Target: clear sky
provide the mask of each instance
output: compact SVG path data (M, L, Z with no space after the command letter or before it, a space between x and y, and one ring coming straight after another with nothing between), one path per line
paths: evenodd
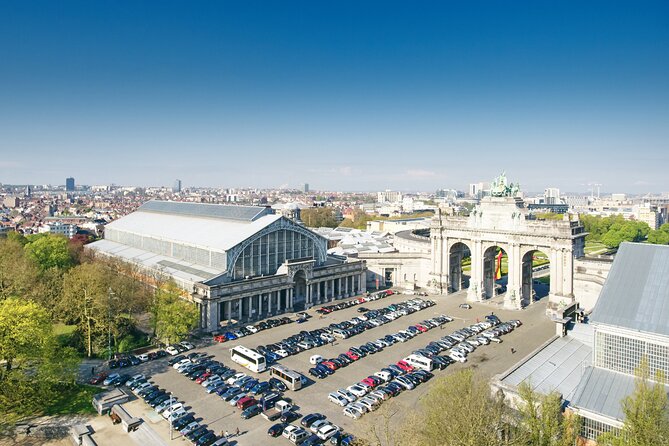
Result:
M603 183L602 191L669 192L669 2L665 1L410 1L163 1L6 1L0 2L0 183L63 184L67 175L84 184L170 185L179 177L185 186L274 187L310 182L312 189L346 190L466 188L470 182L490 179L503 170L526 190L537 191L552 185L568 191L585 191L589 182Z

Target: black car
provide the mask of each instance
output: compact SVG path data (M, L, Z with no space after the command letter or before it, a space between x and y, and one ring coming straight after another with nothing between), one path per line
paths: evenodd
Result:
M272 389L283 392L287 391L287 387L285 383L276 378L270 378L269 381L268 381Z
M362 313L367 312L370 310L365 307L359 307L357 310L358 313Z
M202 426L187 434L186 437L187 438L193 442L194 442L201 437L210 431L206 427Z
M259 405L253 405L242 411L241 416L244 419L248 419L253 417L261 413L263 408Z
M119 366L119 365L118 361L114 360L110 360L112 361L109 361L108 365L110 369L118 368Z
M180 430L182 429L195 420L194 414L191 413L179 419L173 423L173 426L174 430Z
M173 357L168 360L168 364L171 366L184 359L185 359L185 356L183 355L178 355Z
M323 379L327 377L328 375L324 372L316 368L310 368L308 372L309 372L309 374L319 379Z
M284 429L287 425L287 423L278 423L271 426L268 430L268 435L272 437L276 437L280 436L283 432Z
M288 412L284 412L282 416L280 417L280 421L283 423L290 423L300 418L299 414L293 411L286 411Z
M315 422L319 420L325 419L326 417L325 415L318 413L315 413L307 415L301 420L301 425L308 428L309 427Z
M168 394L164 394L160 396L157 396L159 397L153 399L149 404L152 408L154 408L161 404L168 399L169 399L169 395Z
M213 432L209 431L198 439L195 444L198 446L208 446L215 442L218 438Z

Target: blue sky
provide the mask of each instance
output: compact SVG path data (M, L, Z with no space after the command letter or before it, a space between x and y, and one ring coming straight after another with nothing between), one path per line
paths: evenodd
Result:
M309 182L316 189L347 190L466 188L468 183L489 179L503 170L526 190L537 191L552 185L568 191L585 191L589 182L603 183L602 191L669 192L666 171L669 161L669 2L513 1L452 2L272 1L265 2L185 1L7 1L0 4L0 183L62 184L70 174L83 184L169 185L178 177L185 185L275 187Z

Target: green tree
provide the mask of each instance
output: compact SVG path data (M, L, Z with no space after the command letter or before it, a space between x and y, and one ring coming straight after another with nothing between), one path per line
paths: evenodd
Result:
M8 298L0 302L0 356L5 362L5 369L8 373L16 363L37 356L47 342L52 333L52 325L47 312L36 303L16 298Z
M535 392L528 383L522 383L519 387L519 395L521 399L518 409L520 416L517 430L514 435L520 443L533 446L573 446L579 433L580 421L576 415L570 416L565 416L562 409L562 398L558 393L554 392L544 395Z
M669 223L664 223L659 229L655 230L651 230L648 235L647 242L653 244L660 244L665 245L669 244Z
M192 330L196 327L199 319L199 313L197 307L192 303L187 301L182 298L182 292L173 281L168 281L161 288L157 290L155 302L156 308L154 312L156 318L154 322L157 336L167 344L183 340L188 334Z
M66 269L73 265L73 258L71 253L68 239L63 236L48 234L44 234L37 237L29 238L27 243L24 248L29 257L36 262L40 269L45 270L51 268L57 268Z
M430 391L424 396L414 415L407 420L404 428L397 436L402 438L400 444L427 446L496 446L513 444L505 438L507 409L501 396L491 396L489 383L469 369L465 369L437 380Z
M300 213L302 222L303 222L309 227L328 227L335 228L338 224L334 212L332 208L321 207L319 208L310 208L302 209Z
M636 374L635 391L621 402L625 417L622 429L618 432L611 432L601 435L597 440L599 444L606 446L669 446L669 406L665 382L665 378L661 372L656 372L654 384L650 379L651 375L648 363L644 358L637 370Z
M5 240L0 240L0 300L10 297L25 297L33 294L33 290L38 274L35 264L26 256L20 239L9 237Z

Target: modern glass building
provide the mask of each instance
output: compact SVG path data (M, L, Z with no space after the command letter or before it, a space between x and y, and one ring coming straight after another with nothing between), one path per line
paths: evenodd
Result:
M326 239L292 220L275 214L271 208L263 207L156 201L148 201L135 212L106 225L104 239L87 246L101 254L115 257L139 266L147 278L162 275L172 278L201 309L201 327L214 331L222 321L242 321L253 320L273 314L304 309L323 302L354 295L366 291L366 262L327 255Z

